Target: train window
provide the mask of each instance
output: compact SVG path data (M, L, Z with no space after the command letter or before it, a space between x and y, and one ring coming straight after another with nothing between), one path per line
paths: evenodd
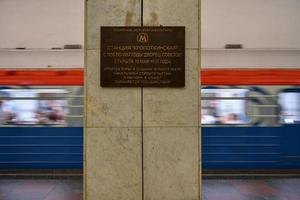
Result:
M204 124L247 124L249 121L246 111L246 101L245 97L247 96L248 90L246 89L201 89L201 96L202 99L201 104L201 123Z
M285 91L279 94L279 103L281 107L280 118L282 123L287 124L299 124L300 122L300 90L285 90Z
M82 126L82 100L76 105L70 105L70 101L71 102L75 100L69 97L71 92L70 88L66 89L62 88L29 88L15 89L15 88L4 89L0 89L0 125L47 125L70 126ZM70 115L75 112L76 112L77 108L77 115ZM73 117L80 119L75 120L75 125ZM81 109L78 113L78 108ZM75 94L72 96L76 98ZM78 97L82 97L82 95Z

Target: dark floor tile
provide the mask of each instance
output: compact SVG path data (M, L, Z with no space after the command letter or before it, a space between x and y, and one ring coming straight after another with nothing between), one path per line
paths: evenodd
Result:
M203 180L203 189L202 187L203 196L208 200L216 200L214 199L227 200L227 199L234 200L236 199L241 200L300 200L300 178L283 178L279 179L277 178L263 179L259 179L224 179L216 180L218 179Z
M264 200L266 199L262 196L252 195L247 195L243 197L247 200Z
M83 180L81 179L68 179L66 180L62 180L60 185L62 186L60 187L64 187L64 189L70 190L76 192L82 192L83 188Z
M202 193L202 199L200 200L208 200L206 196Z
M43 200L83 200L83 198L82 193L72 193L68 194L64 193L53 193L49 195Z
M287 178L283 179L271 179L269 180L269 184L279 192L284 191L282 192L293 194L297 196L299 196L299 200L300 198L300 179L290 178Z
M208 200L215 200L219 199L224 200L246 200L236 189L231 183L230 181L226 180L203 180L202 188L203 196Z
M232 183L237 190L241 193L247 195L251 195L251 194L259 196L274 196L277 192L275 189L266 182L262 180L236 180L232 182Z
M202 187L203 200L300 200L300 179L296 178L290 179L277 179L221 179L203 180ZM76 179L54 179L44 180L40 179L34 180L19 180L0 180L0 200L83 200L83 182L81 178Z
M49 192L45 198L45 200L60 200L60 199L64 200L75 199L82 200L82 193L83 189L82 180L76 180L78 181L70 180L63 180L57 185L56 185L54 189L50 192Z
M1 200L7 198L7 197L10 193L12 190L16 189L16 187L20 184L22 184L16 180L0 180L0 198Z
M285 197L281 196L262 196L250 195L245 196L248 197L245 199L250 200L289 200Z
M241 196L243 195L237 193L235 194L229 194L223 193L225 194L219 194L213 193L211 194L207 194L205 195L207 199L208 200L247 200L245 196Z
M222 193L236 194L237 192L237 190L235 188L229 181L225 180L203 180L202 189L203 192L206 193L211 194L209 193L224 194Z
M24 180L14 189L5 197L5 200L42 200L58 183L58 181L52 180Z
M300 195L295 194L291 193L286 193L281 195L285 197L283 198L286 198L288 200L300 200ZM300 188L299 189L300 191Z

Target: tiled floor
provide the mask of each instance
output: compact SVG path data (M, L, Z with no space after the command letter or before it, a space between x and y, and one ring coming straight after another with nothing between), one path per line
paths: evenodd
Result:
M273 178L265 179L261 178L255 179L207 179L203 180L202 190L203 194L203 200L300 200L300 178Z
M82 194L83 186L82 182L82 178L72 178L68 179L10 179L0 179L0 200L83 200Z
M260 178L258 179L204 179L202 191L203 193L203 200L300 200L300 178L276 178L264 179ZM83 200L82 191L82 178L71 178L69 179L0 179L0 200Z

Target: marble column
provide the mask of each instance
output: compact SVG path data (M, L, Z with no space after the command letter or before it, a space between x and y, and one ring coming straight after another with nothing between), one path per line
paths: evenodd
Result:
M86 65L85 74L85 140L85 159L84 170L85 190L84 195L86 200L142 200L142 188L141 123L141 88L106 88L100 87L100 26L139 26L141 19L141 4L140 0L88 0L86 3L86 23L85 32L86 40L85 44L86 52L85 61Z
M200 62L199 57L199 12L200 6L198 0L143 0L143 3L139 0L86 0L86 40L85 101L85 160L84 168L85 192L85 200L200 200L200 181L199 108L199 77L198 66ZM100 26L139 26L142 19L145 26L186 26L186 86L182 88L144 88L142 92L141 88L100 88ZM140 9L143 4L143 18Z
M200 175L199 116L199 73L198 66L200 62L199 58L200 48L199 18L200 2L196 0L144 0L144 26L186 26L186 86L183 88L145 88L143 101L144 109L143 115L144 133L144 194L145 200L195 200L200 198Z

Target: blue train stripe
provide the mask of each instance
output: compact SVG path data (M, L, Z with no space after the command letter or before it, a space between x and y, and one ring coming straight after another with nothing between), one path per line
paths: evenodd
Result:
M260 169L300 169L300 125L285 125L287 126L275 127L205 127L201 129L202 141L202 164L204 170L221 169L251 169L255 170Z
M0 169L82 169L83 165L83 127L5 127L0 129Z

